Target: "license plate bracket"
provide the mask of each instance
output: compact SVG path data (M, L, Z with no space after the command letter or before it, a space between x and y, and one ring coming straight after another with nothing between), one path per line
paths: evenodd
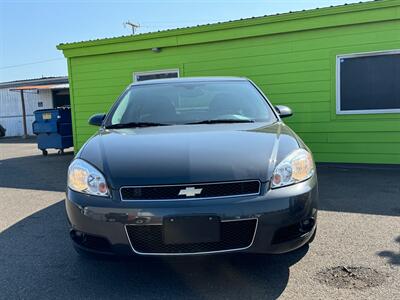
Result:
M180 244L201 243L216 242L220 241L220 218L216 216L172 216L170 217L165 217L163 221L163 240L165 244Z

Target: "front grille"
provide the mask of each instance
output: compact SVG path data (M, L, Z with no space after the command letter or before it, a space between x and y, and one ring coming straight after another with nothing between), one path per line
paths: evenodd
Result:
M121 187L121 198L124 200L157 200L180 199L207 198L239 196L246 195L255 195L260 193L260 182L256 180L251 181L242 181L218 183L191 184L179 185L167 185L169 186L161 185L155 186ZM182 191L187 191L189 195L182 194ZM189 194L194 191L196 195L191 195Z
M163 225L127 225L126 229L131 245L135 252L142 254L190 254L238 250L250 247L253 241L256 231L257 223L257 219L249 219L245 220L227 221L221 223L220 241L216 242L197 243L177 244L164 244L163 239Z

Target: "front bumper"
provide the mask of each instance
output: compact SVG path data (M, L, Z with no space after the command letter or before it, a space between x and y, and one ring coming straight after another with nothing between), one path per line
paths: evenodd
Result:
M86 195L69 190L67 191L66 208L69 222L71 226L71 236L76 246L92 252L119 255L148 254L136 250L134 242L129 239L127 233L127 226L134 225L146 226L157 225L162 225L164 217L175 216L208 215L217 215L223 223L238 220L253 219L257 220L256 230L251 243L247 247L218 251L205 251L189 254L198 254L234 251L253 253L282 253L292 251L307 243L315 231L316 223L318 199L318 189L316 176L304 182L290 186L273 190L267 188L267 184L263 183L260 195L214 199L199 199L167 201L120 201L118 190L113 192L113 199ZM305 227L303 223L312 220L311 226ZM162 253L170 255L183 254L181 253Z

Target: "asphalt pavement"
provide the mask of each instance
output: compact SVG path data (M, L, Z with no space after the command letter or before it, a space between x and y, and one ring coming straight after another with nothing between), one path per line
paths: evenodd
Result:
M277 299L400 299L400 167L386 167L323 165L318 166L320 189L320 207L317 239L309 246L285 255L226 255L195 257L150 258L140 257L128 260L92 260L79 257L70 245L64 206L67 167L73 156L72 151L60 156L51 150L47 157L42 156L33 139L0 139L0 299Z

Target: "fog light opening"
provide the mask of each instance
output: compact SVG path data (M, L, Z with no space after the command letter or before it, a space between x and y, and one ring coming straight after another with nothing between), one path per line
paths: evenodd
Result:
M309 218L300 222L300 226L299 230L304 233L308 232L312 230L315 224L315 219L313 218Z
M71 230L70 233L71 239L76 242L80 244L84 243L85 241L85 239L86 235L82 232L75 230Z

